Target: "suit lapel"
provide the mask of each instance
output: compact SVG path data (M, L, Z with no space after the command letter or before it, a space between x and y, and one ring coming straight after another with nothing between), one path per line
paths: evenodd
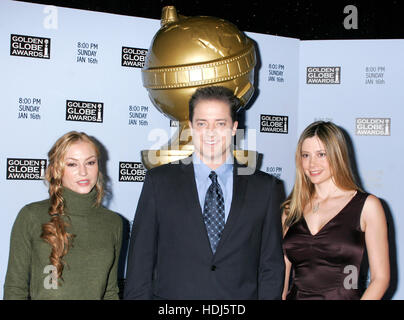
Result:
M199 199L196 184L192 158L185 162L181 162L181 166L182 176L180 186L180 194L184 195L184 200L185 202L194 224L196 226L195 230L199 233L198 238L205 243L203 246L208 254L213 255L210 245L210 243L203 218L203 213L199 203ZM225 243L231 231L236 224L241 213L244 202L248 181L245 175L241 175L237 174L240 165L235 161L233 169L233 185L232 200L228 218L224 228L222 236L215 253L220 252L221 248Z

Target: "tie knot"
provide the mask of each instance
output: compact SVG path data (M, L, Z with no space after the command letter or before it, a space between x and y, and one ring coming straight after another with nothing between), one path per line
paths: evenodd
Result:
M215 171L211 171L211 174L210 172L209 177L213 183L217 183L217 175Z

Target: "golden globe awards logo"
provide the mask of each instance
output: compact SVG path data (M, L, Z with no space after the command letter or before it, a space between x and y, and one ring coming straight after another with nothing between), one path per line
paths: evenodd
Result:
M91 122L102 123L103 121L103 112L104 104L100 102L90 102L84 101L66 100L66 121L72 121Z
M148 50L138 48L122 47L122 66L139 68L143 68L144 66L146 57Z
M306 83L309 84L340 84L341 82L341 67L307 67L307 72Z
M47 159L37 159L15 158L7 158L7 167L6 180L42 180L45 176L45 172L47 164Z
M50 59L50 52L51 38L45 38L32 36L20 35L11 34L10 55L14 56L18 56L35 58Z
M141 162L119 162L119 181L122 182L144 182L146 173L146 170Z
M356 118L356 135L373 136L390 136L391 128L391 118Z
M269 115L265 115L261 114L260 117L260 132L271 133L276 133L287 134L288 132L288 116Z

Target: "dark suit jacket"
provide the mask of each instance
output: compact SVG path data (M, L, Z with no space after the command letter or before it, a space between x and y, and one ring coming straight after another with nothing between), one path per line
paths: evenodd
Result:
M124 295L124 299L181 299L185 300L204 299L280 299L284 281L284 262L281 244L282 239L280 209L281 197L283 193L281 181L259 170L250 175L238 175L239 165L234 165L234 179L232 203L226 224L215 254L212 253L199 202L192 161L187 157L188 163L168 164L148 170L140 197L131 234L126 281Z

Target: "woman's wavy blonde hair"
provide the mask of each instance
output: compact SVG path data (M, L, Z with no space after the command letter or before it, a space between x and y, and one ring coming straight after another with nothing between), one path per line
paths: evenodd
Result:
M47 168L45 177L49 185L50 205L48 212L50 216L50 221L42 225L42 231L41 238L51 245L50 263L56 268L58 279L63 279L62 275L65 263L63 259L66 255L71 247L74 235L67 232L66 229L69 225L63 217L65 214L64 210L65 206L63 194L62 176L63 178L65 164L64 159L69 148L74 144L78 142L86 142L92 145L96 153L98 162L100 158L100 152L96 142L83 132L72 131L65 134L57 140L48 153L49 163ZM99 171L97 182L95 186L97 193L97 197L94 206L100 206L104 195L103 178L102 173Z
M337 187L346 190L361 190L355 181L351 168L348 152L347 144L342 131L332 122L318 121L309 125L302 133L299 139L295 155L295 163L296 167L295 176L295 183L291 193L282 205L283 210L286 216L284 223L284 230L300 220L303 215L303 211L306 205L311 201L314 194L314 185L305 174L301 162L302 144L308 138L317 137L323 144L326 150L326 156L329 163L333 180Z

